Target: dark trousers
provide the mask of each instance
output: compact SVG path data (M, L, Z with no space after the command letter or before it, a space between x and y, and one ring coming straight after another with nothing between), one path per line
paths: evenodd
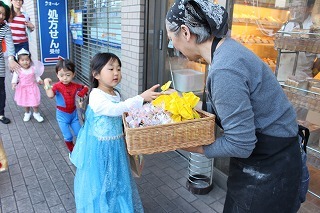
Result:
M5 77L0 77L0 116L3 115L4 115L4 111L6 98L5 85Z
M14 45L15 49L15 53L17 53L23 48L28 51L29 51L29 45L28 40L27 42L19 43L21 44L16 44Z
M230 172L227 185L228 187L226 199L224 207L224 213L267 213L271 212L278 213L296 213L300 206L299 193L300 184L301 180L302 166L299 142L298 137L286 138L281 138L264 135L257 135L258 141L254 150L250 157L246 159L234 158L230 158Z

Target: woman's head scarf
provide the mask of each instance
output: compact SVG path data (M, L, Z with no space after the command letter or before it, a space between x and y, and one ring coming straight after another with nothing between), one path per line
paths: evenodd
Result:
M226 9L219 5L209 2L206 0L176 0L175 2L167 13L166 19L171 23L175 23L180 26L188 21L188 23L195 27L199 26L203 26L210 30L210 34L214 35L216 37L220 38L224 37L227 33L228 29L228 23L227 25L228 15ZM191 19L193 21L190 23Z

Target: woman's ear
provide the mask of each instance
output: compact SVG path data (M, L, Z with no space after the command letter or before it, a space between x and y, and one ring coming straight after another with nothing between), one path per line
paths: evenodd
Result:
M188 40L189 40L191 35L190 32L189 28L185 25L181 25L181 30L182 36L186 38Z

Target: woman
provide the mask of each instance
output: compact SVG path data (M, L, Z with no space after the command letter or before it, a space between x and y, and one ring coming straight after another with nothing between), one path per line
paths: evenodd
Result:
M28 39L27 30L33 31L35 27L30 21L30 19L27 15L27 14L22 12L21 9L24 2L23 0L11 0L11 5L12 3L11 9L11 13L9 21L9 23L12 33L12 35L16 53L20 51L23 48L29 51L29 46Z
M229 176L227 185L228 189L223 212L296 212L300 205L299 196L300 180L302 172L302 165L298 135L298 126L294 109L283 92L281 87L269 67L264 63L252 52L234 40L227 36L228 28L227 20L228 14L224 8L204 0L179 0L174 3L168 12L166 18L166 25L168 36L172 41L174 47L190 60L195 61L203 57L210 66L206 84L211 107L216 114L216 119L225 132L221 137L216 138L215 142L209 145L191 148L185 150L205 154L208 158L221 157L230 157Z
M10 16L10 8L2 1L0 1L0 41L1 43L4 39L8 53L8 61L11 71L15 71L19 69L20 67L14 60L14 48L13 44L11 31L9 27L6 23L8 20ZM1 45L0 58L0 121L4 124L8 124L10 123L10 119L6 118L4 114L5 103L6 99L5 84L6 67L5 66L4 54L2 50L2 46Z

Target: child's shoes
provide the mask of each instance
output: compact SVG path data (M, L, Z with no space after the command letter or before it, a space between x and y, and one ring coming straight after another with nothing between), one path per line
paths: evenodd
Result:
M24 113L24 116L23 121L26 122L30 120L31 116L31 112L27 113Z
M69 151L72 152L74 147L74 143L71 141L65 141L65 143Z
M33 116L38 122L42 122L44 120L42 116L41 116L39 112L37 113L33 112Z

